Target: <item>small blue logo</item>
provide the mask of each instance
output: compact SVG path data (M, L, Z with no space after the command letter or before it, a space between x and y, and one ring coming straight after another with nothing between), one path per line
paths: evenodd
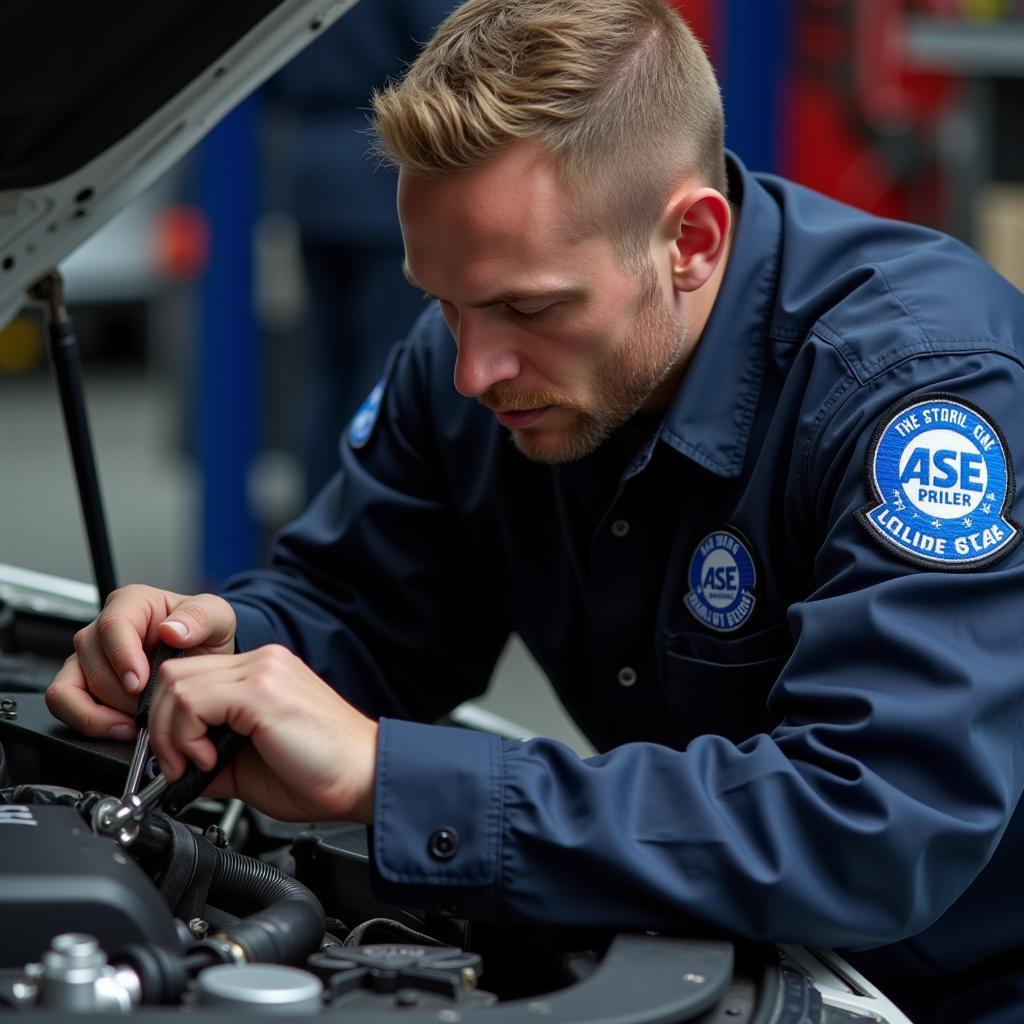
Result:
M385 388L386 376L378 382L364 401L351 420L348 430L349 443L354 448L359 449L365 446L370 437L379 415Z
M750 618L755 606L756 569L749 546L739 533L729 529L721 529L708 535L700 542L691 560L689 571L690 590L685 597L685 606L700 623L719 632L731 632L737 630Z
M872 536L906 560L923 567L959 571L976 569L1004 556L1021 541L1021 528L1007 516L1014 496L1014 480L1001 431L981 409L959 396L943 393L899 401L882 415L865 460L868 485L875 499L857 511L858 518Z

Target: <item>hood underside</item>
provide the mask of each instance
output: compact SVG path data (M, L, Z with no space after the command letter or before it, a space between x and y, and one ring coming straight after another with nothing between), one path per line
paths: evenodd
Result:
M8 0L0 6L0 177L0 326L4 325L22 304L25 288L57 264L173 164L239 102L353 4L354 0L187 0L140 3L136 0L59 0L42 6L38 0Z

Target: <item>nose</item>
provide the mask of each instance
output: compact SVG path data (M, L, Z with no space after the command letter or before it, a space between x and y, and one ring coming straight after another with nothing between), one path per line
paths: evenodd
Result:
M487 322L484 311L467 310L457 314L456 323L448 322L458 347L454 375L454 385L457 391L465 397L476 398L497 383L515 379L520 373L520 363L515 351L499 325Z

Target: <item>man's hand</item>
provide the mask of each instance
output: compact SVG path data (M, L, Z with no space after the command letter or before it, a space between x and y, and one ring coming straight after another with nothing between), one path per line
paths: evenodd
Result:
M174 648L185 649L191 654L222 654L234 651L235 614L226 601L213 595L186 596L135 584L112 592L96 620L78 632L74 640L76 653L67 660L45 694L49 711L73 728L93 738L132 739L136 732L132 716L150 672L146 651L152 651L161 639Z
M372 823L378 725L348 704L296 656L281 646L271 645L243 654L200 656L166 662L161 669L161 687L153 698L149 718L150 740L164 773L172 782L182 774L189 760L205 771L215 766L216 752L206 733L211 727L226 724L252 741L207 789L210 796L238 797L277 818L292 820L355 820Z

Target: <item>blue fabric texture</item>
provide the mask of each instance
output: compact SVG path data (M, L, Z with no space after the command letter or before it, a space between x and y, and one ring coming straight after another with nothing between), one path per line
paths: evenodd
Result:
M935 975L963 969L1024 942L1024 891L1019 880L1024 814L1016 811L1024 782L1024 552L1017 546L970 572L913 563L855 515L873 498L867 476L873 434L894 403L941 393L968 403L1001 431L1011 484L1024 459L1024 297L957 241L921 227L877 219L772 176L753 175L731 159L732 196L741 210L731 258L717 303L674 401L655 433L623 472L609 473L607 451L558 468L527 462L487 410L452 391L453 343L433 307L391 356L379 420L363 448L341 442L339 472L310 509L278 538L270 566L237 579L225 593L238 613L240 646L285 642L351 701L383 721L372 866L379 897L465 915L646 928L676 927L692 917L752 938L870 951L856 959L873 975ZM509 632L518 632L599 754L586 760L550 739L513 743L460 735L428 723L483 690ZM687 608L691 565L701 543L720 529L739 537L756 568L756 601L731 632L713 628ZM450 826L460 841L443 863L430 850L430 835ZM1018 524L1024 511L1013 486L1005 515Z

